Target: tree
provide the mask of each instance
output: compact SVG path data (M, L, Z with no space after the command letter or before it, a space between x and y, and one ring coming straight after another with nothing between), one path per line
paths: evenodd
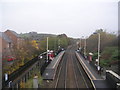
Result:
M104 66L107 66L111 63L115 61L117 61L119 56L118 55L119 51L118 50L118 40L119 40L117 36L118 35L112 34L114 33L109 33L105 31L102 29L98 30L95 31L98 33L100 33L100 37L101 35L100 40L101 44L100 45L100 64ZM94 53L93 58L93 59L97 59L97 55L98 43L98 36L97 34L93 34L88 37L90 38L87 38L87 50L88 52L86 53L92 52Z
M18 49L17 45L14 45L11 52L16 59L14 60L12 65L8 67L4 66L5 67L5 71L4 72L8 71L9 73L9 74L13 72L18 69L18 68L22 66L27 62L35 57L39 54L39 50L40 50L38 46L39 46L37 41L36 40L32 40L26 39L28 40L24 40L22 43L24 44L21 44L21 45Z
M111 33L109 33L101 29L100 30L96 30L97 33L100 33L101 38L100 36L101 41L100 39L101 43L100 47L101 46L100 48L101 52L106 48L104 47L113 46L118 46L116 45L118 44L113 41L117 40L117 36ZM97 34L93 34L88 37L90 38L87 38L87 48L88 52L93 51L93 52L97 52L98 44L98 35Z

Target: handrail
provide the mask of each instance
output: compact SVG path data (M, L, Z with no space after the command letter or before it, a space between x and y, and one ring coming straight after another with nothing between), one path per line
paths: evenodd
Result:
M26 63L24 63L26 64L22 66L18 69L9 75L9 77L7 81L4 81L4 77L3 76L2 83L4 88L9 82L9 81L13 80L26 70L28 68L37 61L38 61L38 57L36 57L34 58Z
M106 72L108 72L120 80L120 76L116 73L111 70L106 70Z

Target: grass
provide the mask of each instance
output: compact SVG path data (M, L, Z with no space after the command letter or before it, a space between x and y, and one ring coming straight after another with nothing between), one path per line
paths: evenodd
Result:
M31 77L25 84L25 88L33 88L33 79Z
M41 76L39 71L38 70L34 70L36 71L32 72L32 75L31 75L29 80L25 83L24 83L23 87L24 86L23 88L33 88L33 81L34 75L35 73L38 77L38 84L41 86L43 86L42 81L43 83L43 80Z

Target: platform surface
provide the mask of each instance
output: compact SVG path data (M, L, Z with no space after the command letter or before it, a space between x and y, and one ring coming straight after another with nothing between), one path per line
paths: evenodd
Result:
M85 68L92 80L103 80L103 78L97 73L98 72L94 70L96 69L92 69L94 68L90 65L90 62L89 64L87 59L86 61L79 53L75 53L78 55L78 58L83 67Z
M93 80L93 82L96 88L112 88L110 84L105 80Z
M47 69L51 69L49 68L54 69L55 69L59 63L61 59L61 58L65 51L63 51L59 53L53 60L54 61L50 61L52 62L47 66Z
M49 80L54 78L55 73L55 69L46 69L43 74L44 75L42 75L44 80Z
M78 53L76 53L77 56L80 62L85 69L87 73L93 82L93 83L96 89L97 88L111 88L111 84L110 86L109 82L107 82L104 78L103 79L101 75L97 73L97 72L90 64L89 62L88 64L88 60L86 60Z
M42 76L44 80L53 80L55 76L57 68L63 55L65 52L66 51L63 51L61 52L55 57L53 61L51 61L51 62L46 68Z

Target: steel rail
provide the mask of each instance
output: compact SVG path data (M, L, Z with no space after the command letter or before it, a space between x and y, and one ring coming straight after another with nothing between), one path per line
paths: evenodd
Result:
M58 86L59 81L60 77L60 75L62 71L61 71L64 63L64 59L62 57L62 60L58 74L58 76L55 84L55 88L59 87ZM65 80L64 82L64 87L65 85ZM65 78L66 78L66 77L65 76Z
M80 63L78 64L76 60L79 60L76 58L75 62L78 68L78 69L82 76L82 78L85 84L85 85L89 89L88 85L83 74L81 70L79 67L83 68L81 66ZM78 61L79 62L79 61Z
M66 58L67 62L66 60L66 66L65 73L66 71L65 76L65 90L66 90L67 86L66 88L67 83L66 85L67 81L67 67L68 63L67 65L68 61Z
M75 81L76 84L76 88L79 90L77 79L76 72L75 73L75 68L73 67L75 67L73 62L73 58L71 54L70 56L72 61L73 69L75 79L76 83ZM72 53L71 50L70 53Z

